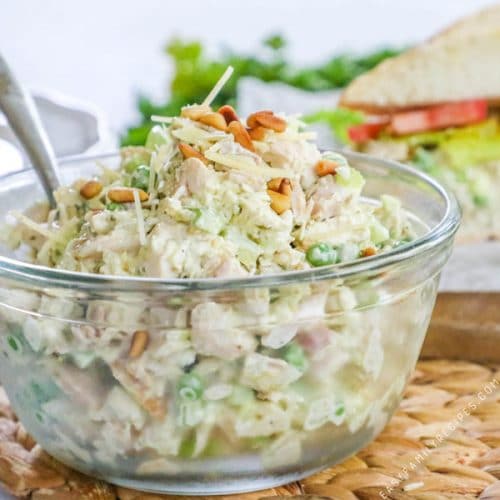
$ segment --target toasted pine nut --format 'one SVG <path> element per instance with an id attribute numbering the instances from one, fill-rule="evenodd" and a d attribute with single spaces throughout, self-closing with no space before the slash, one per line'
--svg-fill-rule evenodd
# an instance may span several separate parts
<path id="1" fill-rule="evenodd" d="M 271 199 L 271 203 L 270 205 L 273 210 L 279 215 L 280 215 L 287 210 L 291 208 L 291 200 L 290 196 L 287 196 L 272 190 L 267 189 L 267 192 Z"/>
<path id="2" fill-rule="evenodd" d="M 260 125 L 260 123 L 258 120 L 259 117 L 263 115 L 273 115 L 273 111 L 269 110 L 261 110 L 263 111 L 256 112 L 248 116 L 247 121 L 247 126 L 250 128 L 254 128 Z"/>
<path id="3" fill-rule="evenodd" d="M 370 257 L 376 255 L 377 251 L 376 248 L 372 247 L 367 247 L 361 250 L 361 257 Z"/>
<path id="4" fill-rule="evenodd" d="M 90 180 L 83 185 L 80 190 L 80 194 L 83 198 L 88 199 L 93 198 L 101 193 L 103 186 L 99 181 L 94 180 Z"/>
<path id="5" fill-rule="evenodd" d="M 181 153 L 184 157 L 185 158 L 196 158 L 200 160 L 207 165 L 208 161 L 199 151 L 198 151 L 191 146 L 185 143 L 179 143 L 178 147 Z"/>
<path id="6" fill-rule="evenodd" d="M 267 185 L 268 189 L 269 189 L 287 196 L 291 194 L 292 188 L 290 180 L 287 178 L 278 177 L 280 178 L 275 178 L 268 181 Z"/>
<path id="7" fill-rule="evenodd" d="M 210 126 L 219 130 L 225 131 L 227 128 L 226 119 L 219 113 L 211 112 L 202 115 L 197 119 L 201 123 Z"/>
<path id="8" fill-rule="evenodd" d="M 332 160 L 328 160 L 324 159 L 326 160 L 321 160 L 317 162 L 315 166 L 315 170 L 318 176 L 322 177 L 330 174 L 335 175 L 338 164 Z"/>
<path id="9" fill-rule="evenodd" d="M 129 358 L 133 358 L 133 359 L 137 358 L 142 355 L 146 348 L 149 342 L 149 333 L 145 330 L 138 330 L 134 332 L 128 354 Z"/>
<path id="10" fill-rule="evenodd" d="M 245 127 L 238 121 L 232 121 L 228 126 L 228 131 L 234 136 L 234 140 L 243 147 L 251 151 L 254 151 L 254 147 L 250 136 Z"/>
<path id="11" fill-rule="evenodd" d="M 292 191 L 291 181 L 287 178 L 283 178 L 280 184 L 278 191 L 282 194 L 286 196 L 290 196 Z"/>
<path id="12" fill-rule="evenodd" d="M 196 121 L 203 115 L 212 112 L 211 108 L 209 106 L 196 105 L 188 106 L 181 109 L 181 117 L 187 118 Z"/>
<path id="13" fill-rule="evenodd" d="M 129 203 L 134 202 L 134 189 L 130 188 L 115 188 L 109 190 L 107 194 L 108 198 L 113 202 L 120 203 Z M 139 196 L 140 201 L 143 202 L 147 201 L 149 197 L 148 193 L 147 193 L 141 189 L 137 189 Z"/>
<path id="14" fill-rule="evenodd" d="M 250 128 L 254 128 L 259 125 L 266 128 L 270 129 L 276 132 L 280 133 L 285 131 L 287 126 L 287 122 L 283 119 L 275 115 L 271 112 L 266 111 L 262 111 L 253 114 L 248 117 L 247 123 Z"/>
<path id="15" fill-rule="evenodd" d="M 260 126 L 256 126 L 255 128 L 250 128 L 248 131 L 251 138 L 256 141 L 260 141 L 264 140 L 267 130 L 269 130 L 264 127 Z"/>
<path id="16" fill-rule="evenodd" d="M 277 177 L 279 178 L 275 178 L 268 181 L 267 186 L 268 189 L 278 192 L 280 191 L 280 186 L 283 179 L 282 177 Z"/>
<path id="17" fill-rule="evenodd" d="M 225 105 L 220 108 L 219 108 L 217 112 L 221 114 L 225 119 L 225 120 L 228 126 L 232 121 L 239 121 L 239 119 L 233 107 L 229 105 Z"/>

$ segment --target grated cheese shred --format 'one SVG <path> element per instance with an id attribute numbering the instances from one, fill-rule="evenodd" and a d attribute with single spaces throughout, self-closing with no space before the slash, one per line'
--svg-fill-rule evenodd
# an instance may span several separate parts
<path id="1" fill-rule="evenodd" d="M 47 238 L 51 238 L 52 232 L 48 229 L 37 223 L 23 214 L 17 211 L 11 211 L 10 213 L 20 222 L 27 227 Z"/>
<path id="2" fill-rule="evenodd" d="M 133 192 L 137 223 L 138 228 L 139 240 L 142 247 L 146 244 L 146 239 L 144 219 L 141 203 L 138 191 L 137 189 L 134 189 Z"/>
<path id="3" fill-rule="evenodd" d="M 202 106 L 210 106 L 221 90 L 233 74 L 234 69 L 232 66 L 228 66 L 226 70 L 202 103 Z"/>

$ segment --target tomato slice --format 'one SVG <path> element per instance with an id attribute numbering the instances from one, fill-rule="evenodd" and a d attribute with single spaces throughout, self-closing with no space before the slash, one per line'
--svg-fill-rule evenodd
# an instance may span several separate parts
<path id="1" fill-rule="evenodd" d="M 347 132 L 349 138 L 352 142 L 359 143 L 367 142 L 368 140 L 376 138 L 379 134 L 386 126 L 390 122 L 387 120 L 384 121 L 368 122 L 356 125 L 349 127 Z"/>
<path id="2" fill-rule="evenodd" d="M 397 135 L 402 135 L 439 129 L 455 126 L 461 126 L 479 122 L 487 119 L 488 107 L 487 100 L 470 100 L 433 106 L 425 109 L 397 113 L 391 118 L 390 131 Z"/>

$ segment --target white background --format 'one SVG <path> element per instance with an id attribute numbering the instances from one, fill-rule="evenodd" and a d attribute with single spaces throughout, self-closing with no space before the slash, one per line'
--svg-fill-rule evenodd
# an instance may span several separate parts
<path id="1" fill-rule="evenodd" d="M 0 49 L 22 80 L 32 87 L 58 89 L 70 95 L 94 102 L 107 113 L 114 129 L 119 130 L 134 119 L 134 102 L 136 93 L 141 90 L 158 97 L 166 95 L 170 66 L 162 51 L 165 42 L 173 36 L 201 38 L 215 54 L 223 45 L 250 52 L 258 49 L 260 40 L 270 33 L 282 32 L 290 42 L 290 54 L 294 61 L 301 63 L 317 62 L 342 49 L 363 50 L 387 44 L 401 45 L 421 40 L 460 16 L 493 2 L 488 0 L 289 0 L 78 0 L 0 0 Z"/>

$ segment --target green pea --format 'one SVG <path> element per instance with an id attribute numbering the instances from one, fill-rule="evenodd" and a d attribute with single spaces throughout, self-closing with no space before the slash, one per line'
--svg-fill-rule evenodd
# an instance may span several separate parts
<path id="1" fill-rule="evenodd" d="M 193 401 L 200 399 L 203 393 L 203 384 L 199 376 L 194 373 L 187 373 L 182 375 L 178 383 L 178 393 L 181 398 L 186 400 Z"/>
<path id="2" fill-rule="evenodd" d="M 113 202 L 109 202 L 111 203 L 106 204 L 106 209 L 110 211 L 119 211 L 124 210 L 127 208 L 122 204 Z"/>
<path id="3" fill-rule="evenodd" d="M 331 245 L 327 243 L 321 242 L 313 245 L 307 250 L 306 255 L 306 259 L 312 266 L 317 267 L 321 266 L 330 265 L 336 263 L 338 259 L 338 251 Z"/>
<path id="4" fill-rule="evenodd" d="M 307 370 L 308 365 L 308 361 L 306 357 L 305 353 L 302 347 L 295 343 L 291 343 L 284 348 L 283 358 L 290 364 L 299 370 L 303 372 Z"/>
<path id="5" fill-rule="evenodd" d="M 135 188 L 141 189 L 147 192 L 149 185 L 150 167 L 145 165 L 139 165 L 136 169 L 132 174 L 131 181 L 131 186 Z"/>

